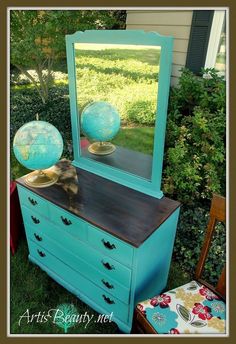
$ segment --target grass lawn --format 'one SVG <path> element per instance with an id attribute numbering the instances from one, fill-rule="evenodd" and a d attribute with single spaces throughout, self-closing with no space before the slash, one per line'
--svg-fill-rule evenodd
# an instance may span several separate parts
<path id="1" fill-rule="evenodd" d="M 118 49 L 111 45 L 80 44 L 75 46 L 77 89 L 77 98 L 80 114 L 85 106 L 94 101 L 106 101 L 115 106 L 119 113 L 122 121 L 122 126 L 127 123 L 136 123 L 146 125 L 153 125 L 155 122 L 158 81 L 160 50 L 158 47 L 143 47 L 129 46 L 121 45 Z"/>
<path id="2" fill-rule="evenodd" d="M 121 129 L 116 136 L 112 141 L 115 144 L 119 146 L 125 147 L 139 152 L 152 155 L 153 149 L 153 147 L 154 127 L 127 127 Z"/>

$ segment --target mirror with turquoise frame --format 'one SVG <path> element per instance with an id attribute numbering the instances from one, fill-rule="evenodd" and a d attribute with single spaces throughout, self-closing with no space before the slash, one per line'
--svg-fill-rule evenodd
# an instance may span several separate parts
<path id="1" fill-rule="evenodd" d="M 134 189 L 158 198 L 163 196 L 161 189 L 161 181 L 167 110 L 171 71 L 173 38 L 159 35 L 158 33 L 133 30 L 89 30 L 66 36 L 67 59 L 68 69 L 71 115 L 74 160 L 73 165 Z"/>

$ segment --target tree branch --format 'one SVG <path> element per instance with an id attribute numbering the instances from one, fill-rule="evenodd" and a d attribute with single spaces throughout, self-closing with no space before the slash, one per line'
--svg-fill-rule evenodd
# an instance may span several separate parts
<path id="1" fill-rule="evenodd" d="M 17 64 L 15 64 L 16 67 L 31 80 L 40 96 L 44 104 L 46 101 L 46 100 L 43 93 L 42 93 L 40 88 L 35 80 L 30 73 L 21 66 Z"/>
<path id="2" fill-rule="evenodd" d="M 45 82 L 43 78 L 43 71 L 40 65 L 39 64 L 36 68 L 37 73 L 39 78 L 39 81 L 41 86 L 42 92 L 45 102 L 46 102 L 47 96 L 47 90 L 45 86 Z"/>
<path id="3" fill-rule="evenodd" d="M 36 87 L 38 90 L 39 88 L 36 81 L 35 80 L 30 73 L 21 66 L 17 64 L 14 65 L 24 74 L 29 78 Z"/>

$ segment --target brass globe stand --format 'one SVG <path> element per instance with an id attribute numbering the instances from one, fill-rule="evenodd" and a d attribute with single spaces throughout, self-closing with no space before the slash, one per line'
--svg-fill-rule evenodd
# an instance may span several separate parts
<path id="1" fill-rule="evenodd" d="M 58 179 L 58 175 L 54 172 L 52 171 L 38 170 L 37 170 L 30 173 L 25 177 L 24 181 L 27 185 L 32 187 L 39 188 L 47 187 L 56 183 Z"/>
<path id="2" fill-rule="evenodd" d="M 108 142 L 94 142 L 88 147 L 88 151 L 92 154 L 99 155 L 106 155 L 110 154 L 114 152 L 116 148 L 112 143 Z"/>

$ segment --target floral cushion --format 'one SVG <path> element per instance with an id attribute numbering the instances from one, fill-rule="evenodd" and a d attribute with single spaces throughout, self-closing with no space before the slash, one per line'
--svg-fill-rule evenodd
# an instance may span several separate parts
<path id="1" fill-rule="evenodd" d="M 225 333 L 225 326 L 226 310 L 225 303 L 215 294 L 209 289 L 203 285 L 195 281 L 192 281 L 182 286 L 149 299 L 139 303 L 136 308 L 141 312 L 156 331 L 158 333 L 178 334 L 187 333 L 200 333 L 204 334 Z"/>

